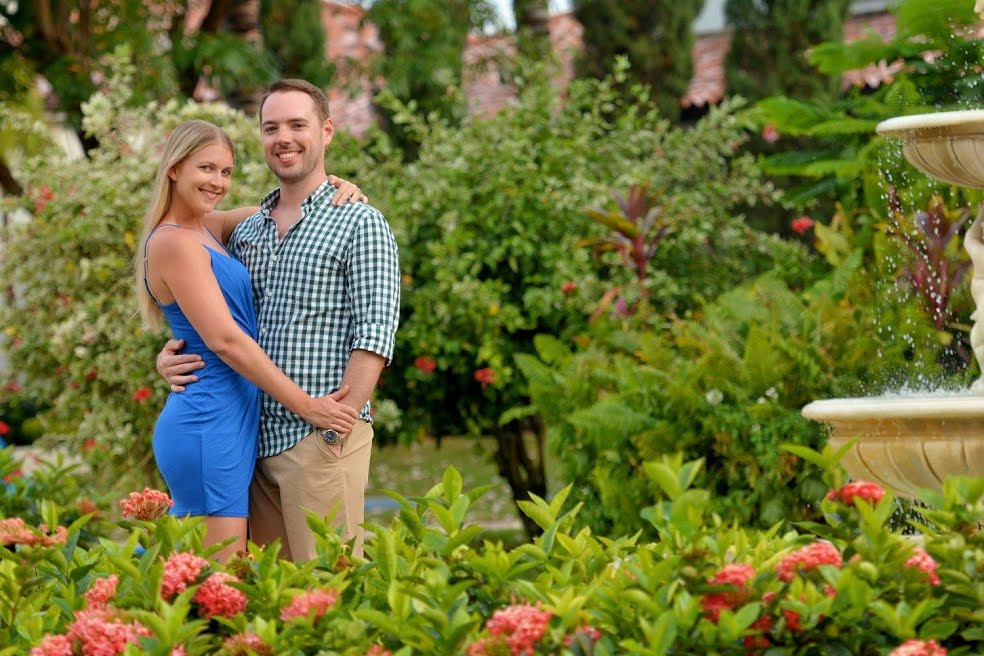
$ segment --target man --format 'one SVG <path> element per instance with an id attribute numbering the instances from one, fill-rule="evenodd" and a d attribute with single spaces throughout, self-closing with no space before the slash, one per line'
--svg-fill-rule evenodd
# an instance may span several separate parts
<path id="1" fill-rule="evenodd" d="M 337 402 L 359 416 L 348 435 L 326 428 L 313 427 L 264 394 L 262 405 L 258 460 L 250 490 L 249 538 L 262 545 L 280 538 L 282 557 L 300 561 L 316 557 L 314 537 L 306 525 L 306 509 L 323 517 L 337 508 L 333 524 L 344 526 L 343 540 L 354 539 L 353 554 L 362 554 L 364 498 L 373 436 L 369 400 L 382 369 L 392 357 L 399 312 L 399 272 L 397 244 L 382 214 L 367 204 L 332 205 L 335 187 L 326 180 L 325 151 L 334 133 L 326 98 L 320 89 L 303 80 L 280 80 L 271 86 L 259 107 L 264 159 L 281 184 L 263 199 L 260 211 L 243 221 L 228 234 L 228 249 L 250 269 L 260 329 L 259 343 L 275 363 L 311 396 L 327 395 L 347 387 L 345 395 L 334 394 Z M 176 390 L 195 379 L 191 372 L 203 365 L 192 356 L 178 354 L 179 343 L 171 341 L 158 357 L 158 370 Z"/>

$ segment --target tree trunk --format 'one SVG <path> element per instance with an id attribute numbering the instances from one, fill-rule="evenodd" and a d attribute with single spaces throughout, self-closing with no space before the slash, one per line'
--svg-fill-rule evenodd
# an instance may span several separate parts
<path id="1" fill-rule="evenodd" d="M 497 445 L 497 449 L 494 455 L 500 474 L 508 483 L 515 501 L 529 500 L 530 492 L 545 499 L 547 491 L 544 463 L 545 445 L 545 431 L 541 422 L 537 418 L 527 423 L 513 422 L 498 429 L 495 434 Z M 519 510 L 526 534 L 530 539 L 542 533 L 542 529 Z M 533 449 L 536 453 L 530 453 L 527 442 L 533 440 Z"/>
<path id="2" fill-rule="evenodd" d="M 230 32 L 239 38 L 255 46 L 258 52 L 263 52 L 263 40 L 261 16 L 261 0 L 245 0 L 236 3 L 231 9 L 227 18 L 227 24 Z M 236 84 L 230 91 L 227 99 L 230 105 L 252 115 L 257 115 L 264 92 L 264 88 L 260 85 L 248 85 Z"/>
<path id="3" fill-rule="evenodd" d="M 516 30 L 520 52 L 527 57 L 538 60 L 550 54 L 551 48 L 549 29 L 548 0 L 513 0 L 513 7 L 516 20 Z"/>
<path id="4" fill-rule="evenodd" d="M 14 177 L 6 161 L 0 156 L 0 187 L 5 195 L 12 196 L 21 196 L 24 192 L 23 187 Z"/>

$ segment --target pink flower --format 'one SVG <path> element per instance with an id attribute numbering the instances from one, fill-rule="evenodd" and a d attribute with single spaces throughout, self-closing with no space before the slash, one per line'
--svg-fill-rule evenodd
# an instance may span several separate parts
<path id="1" fill-rule="evenodd" d="M 925 641 L 919 640 L 908 640 L 890 652 L 888 656 L 947 656 L 948 651 L 934 640 Z"/>
<path id="2" fill-rule="evenodd" d="M 885 495 L 885 491 L 881 486 L 876 483 L 865 481 L 853 481 L 848 483 L 836 490 L 831 490 L 826 497 L 828 500 L 839 501 L 848 506 L 854 507 L 856 498 L 862 499 L 873 505 L 877 504 Z"/>
<path id="3" fill-rule="evenodd" d="M 29 656 L 74 656 L 72 641 L 68 636 L 62 635 L 47 635 L 38 645 L 31 649 Z"/>
<path id="4" fill-rule="evenodd" d="M 799 573 L 815 569 L 822 565 L 832 565 L 838 567 L 842 567 L 842 557 L 838 550 L 828 541 L 817 541 L 786 556 L 777 566 L 779 580 L 789 582 Z"/>
<path id="5" fill-rule="evenodd" d="M 585 625 L 576 629 L 573 633 L 564 637 L 563 641 L 565 646 L 571 646 L 576 638 L 580 635 L 585 635 L 594 643 L 601 639 L 602 634 L 599 630 L 589 625 Z"/>
<path id="6" fill-rule="evenodd" d="M 142 387 L 135 391 L 132 397 L 134 401 L 141 403 L 152 396 L 152 390 L 147 387 Z"/>
<path id="7" fill-rule="evenodd" d="M 313 615 L 312 619 L 315 621 L 321 618 L 338 599 L 338 593 L 333 590 L 328 589 L 324 590 L 315 590 L 297 595 L 290 604 L 281 610 L 280 617 L 284 622 L 300 617 L 306 617 Z"/>
<path id="8" fill-rule="evenodd" d="M 366 651 L 364 656 L 392 656 L 390 651 L 385 649 L 382 645 L 378 644 L 374 644 Z"/>
<path id="9" fill-rule="evenodd" d="M 0 520 L 0 540 L 4 545 L 19 544 L 30 546 L 41 546 L 45 547 L 63 544 L 67 541 L 67 528 L 60 526 L 55 528 L 54 533 L 50 534 L 47 526 L 42 524 L 36 529 L 27 526 L 21 518 L 9 518 Z"/>
<path id="10" fill-rule="evenodd" d="M 742 564 L 730 564 L 725 566 L 707 582 L 712 585 L 728 586 L 733 589 L 724 591 L 705 594 L 701 598 L 701 606 L 706 616 L 716 624 L 722 610 L 733 610 L 745 604 L 749 596 L 747 584 L 755 575 L 755 570 L 753 566 Z"/>
<path id="11" fill-rule="evenodd" d="M 123 517 L 132 517 L 138 520 L 151 521 L 166 514 L 167 510 L 174 505 L 173 501 L 165 492 L 145 487 L 142 492 L 131 492 L 126 499 L 122 499 L 119 503 L 123 511 Z"/>
<path id="12" fill-rule="evenodd" d="M 0 540 L 4 545 L 17 544 L 22 543 L 30 539 L 31 533 L 30 529 L 26 526 L 25 521 L 17 516 L 12 518 L 4 519 L 0 520 Z"/>
<path id="13" fill-rule="evenodd" d="M 430 355 L 424 355 L 416 358 L 414 362 L 416 368 L 422 373 L 426 375 L 432 374 L 436 369 L 437 363 Z"/>
<path id="14" fill-rule="evenodd" d="M 484 368 L 474 371 L 474 379 L 481 383 L 482 390 L 495 381 L 495 376 L 494 371 L 490 368 Z"/>
<path id="15" fill-rule="evenodd" d="M 908 567 L 917 569 L 923 572 L 927 575 L 928 582 L 933 586 L 939 586 L 941 581 L 936 572 L 938 564 L 926 551 L 920 548 L 916 548 L 913 555 L 904 563 Z"/>
<path id="16" fill-rule="evenodd" d="M 244 632 L 232 636 L 225 640 L 223 644 L 222 651 L 229 656 L 272 656 L 273 652 L 271 647 L 264 642 L 258 635 L 252 633 Z"/>
<path id="17" fill-rule="evenodd" d="M 35 200 L 35 212 L 40 213 L 48 203 L 54 198 L 54 194 L 48 185 L 42 185 L 39 190 L 37 198 Z"/>
<path id="18" fill-rule="evenodd" d="M 138 622 L 126 623 L 113 619 L 104 609 L 75 611 L 75 620 L 68 628 L 68 637 L 81 643 L 81 656 L 115 656 L 123 652 L 128 644 L 138 644 L 140 637 L 149 636 L 150 632 Z"/>
<path id="19" fill-rule="evenodd" d="M 761 134 L 762 138 L 768 143 L 775 143 L 780 138 L 780 134 L 774 124 L 768 124 L 763 127 Z"/>
<path id="20" fill-rule="evenodd" d="M 772 629 L 772 618 L 766 615 L 761 617 L 751 624 L 743 640 L 744 646 L 748 649 L 769 648 L 771 644 L 768 634 Z"/>
<path id="21" fill-rule="evenodd" d="M 802 235 L 809 231 L 816 223 L 808 216 L 805 215 L 791 221 L 791 229 L 798 234 Z"/>
<path id="22" fill-rule="evenodd" d="M 467 656 L 509 656 L 513 653 L 504 636 L 491 636 L 481 638 L 469 645 L 466 652 Z"/>
<path id="23" fill-rule="evenodd" d="M 188 585 L 196 583 L 201 573 L 208 565 L 208 561 L 192 553 L 179 552 L 172 555 L 165 563 L 161 586 L 161 597 L 166 601 L 170 601 L 178 594 L 184 591 Z"/>
<path id="24" fill-rule="evenodd" d="M 107 578 L 102 578 L 95 580 L 90 588 L 84 595 L 89 608 L 105 608 L 110 600 L 114 598 L 116 594 L 118 582 L 118 575 L 113 575 Z"/>
<path id="25" fill-rule="evenodd" d="M 495 612 L 485 625 L 491 636 L 504 636 L 513 656 L 524 654 L 532 656 L 535 652 L 537 643 L 542 639 L 546 632 L 549 621 L 552 615 L 550 611 L 542 611 L 539 607 L 526 603 L 512 605 Z"/>
<path id="26" fill-rule="evenodd" d="M 169 656 L 187 656 L 184 646 L 178 645 L 171 650 Z"/>
<path id="27" fill-rule="evenodd" d="M 569 280 L 564 282 L 561 286 L 561 290 L 566 296 L 572 293 L 576 290 L 577 286 L 576 282 Z"/>
<path id="28" fill-rule="evenodd" d="M 247 604 L 247 598 L 244 592 L 227 584 L 227 582 L 239 580 L 230 574 L 223 572 L 217 572 L 208 577 L 199 587 L 193 600 L 199 606 L 200 614 L 209 619 L 218 616 L 228 618 L 245 611 Z"/>

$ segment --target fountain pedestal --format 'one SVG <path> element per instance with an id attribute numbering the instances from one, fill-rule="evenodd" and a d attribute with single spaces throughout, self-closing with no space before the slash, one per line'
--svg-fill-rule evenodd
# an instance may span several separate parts
<path id="1" fill-rule="evenodd" d="M 830 445 L 837 448 L 852 440 L 856 441 L 845 454 L 842 463 L 852 479 L 878 482 L 900 496 L 917 499 L 919 488 L 939 489 L 946 477 L 953 475 L 984 476 L 984 379 L 983 375 L 965 394 L 820 400 L 809 404 L 802 411 L 804 416 L 828 424 L 831 428 Z M 876 127 L 880 135 L 901 139 L 903 152 L 911 164 L 929 176 L 959 186 L 984 189 L 984 110 L 974 110 L 905 116 L 884 121 Z M 966 234 L 964 242 L 974 267 L 970 288 L 977 308 L 972 316 L 971 345 L 980 368 L 984 372 L 984 276 L 984 207 L 982 203 L 981 212 Z"/>
<path id="2" fill-rule="evenodd" d="M 814 401 L 803 408 L 802 415 L 830 425 L 831 433 L 828 444 L 836 449 L 850 441 L 856 440 L 845 454 L 841 462 L 852 479 L 876 482 L 904 498 L 917 498 L 920 488 L 939 489 L 945 477 L 952 475 L 980 476 L 984 469 L 984 396 L 968 395 L 947 397 L 942 396 L 834 399 Z"/>

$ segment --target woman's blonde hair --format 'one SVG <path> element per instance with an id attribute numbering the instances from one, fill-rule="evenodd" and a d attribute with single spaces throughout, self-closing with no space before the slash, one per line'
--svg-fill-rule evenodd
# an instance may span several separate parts
<path id="1" fill-rule="evenodd" d="M 147 210 L 143 217 L 140 238 L 138 242 L 134 262 L 136 292 L 140 313 L 146 327 L 157 330 L 164 326 L 162 311 L 148 291 L 146 277 L 146 243 L 149 236 L 171 207 L 173 182 L 169 177 L 169 172 L 192 154 L 205 147 L 218 143 L 225 145 L 234 154 L 232 142 L 226 133 L 214 124 L 200 120 L 189 120 L 178 125 L 171 133 L 165 143 L 153 185 L 151 199 Z"/>

